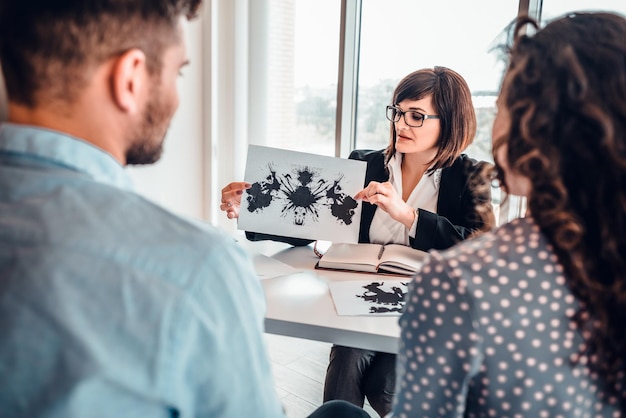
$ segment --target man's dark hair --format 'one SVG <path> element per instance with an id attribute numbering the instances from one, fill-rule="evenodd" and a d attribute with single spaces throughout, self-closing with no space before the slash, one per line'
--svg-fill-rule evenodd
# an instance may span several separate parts
<path id="1" fill-rule="evenodd" d="M 202 0 L 1 0 L 0 5 L 0 59 L 10 100 L 29 107 L 34 107 L 41 100 L 55 99 L 67 102 L 72 100 L 77 92 L 86 82 L 90 69 L 110 58 L 134 48 L 139 48 L 146 54 L 148 71 L 153 74 L 160 70 L 163 49 L 176 41 L 176 27 L 180 16 L 185 16 L 189 19 L 195 16 Z M 44 91 L 46 97 L 39 97 Z"/>

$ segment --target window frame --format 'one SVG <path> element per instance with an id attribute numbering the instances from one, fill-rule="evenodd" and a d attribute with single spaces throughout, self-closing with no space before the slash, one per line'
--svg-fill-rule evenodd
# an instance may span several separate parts
<path id="1" fill-rule="evenodd" d="M 341 0 L 341 17 L 339 43 L 339 56 L 336 118 L 335 157 L 347 157 L 355 147 L 356 141 L 357 106 L 358 100 L 357 94 L 358 90 L 360 40 L 361 16 L 363 0 Z M 519 0 L 518 16 L 527 14 L 539 21 L 543 0 Z"/>

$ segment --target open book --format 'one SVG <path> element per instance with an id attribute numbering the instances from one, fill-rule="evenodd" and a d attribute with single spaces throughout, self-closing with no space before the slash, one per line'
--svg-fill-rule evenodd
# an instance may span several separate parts
<path id="1" fill-rule="evenodd" d="M 377 273 L 389 273 L 407 275 L 411 275 L 419 270 L 427 253 L 407 246 L 396 244 L 381 245 L 379 244 L 365 244 L 333 243 L 319 260 L 317 267 L 322 268 L 358 271 Z"/>

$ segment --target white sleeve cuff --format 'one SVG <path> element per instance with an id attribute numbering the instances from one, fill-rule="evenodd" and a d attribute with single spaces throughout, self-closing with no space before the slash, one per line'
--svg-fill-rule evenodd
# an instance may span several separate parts
<path id="1" fill-rule="evenodd" d="M 415 212 L 415 218 L 409 230 L 409 235 L 411 238 L 415 238 L 416 234 L 418 220 L 419 212 L 417 208 L 414 212 Z"/>

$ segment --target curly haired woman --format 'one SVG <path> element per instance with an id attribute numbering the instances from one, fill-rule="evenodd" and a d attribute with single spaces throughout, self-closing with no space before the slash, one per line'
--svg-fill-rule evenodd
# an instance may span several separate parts
<path id="1" fill-rule="evenodd" d="M 529 18 L 518 19 L 509 51 L 509 62 L 497 104 L 498 112 L 493 129 L 493 151 L 499 180 L 510 193 L 527 196 L 528 216 L 442 252 L 432 251 L 429 261 L 410 286 L 405 313 L 401 319 L 402 336 L 398 364 L 399 381 L 392 417 L 530 416 L 545 417 L 585 416 L 618 417 L 626 414 L 626 195 L 626 18 L 609 13 L 577 13 L 558 18 L 531 36 L 523 30 L 537 24 Z"/>

